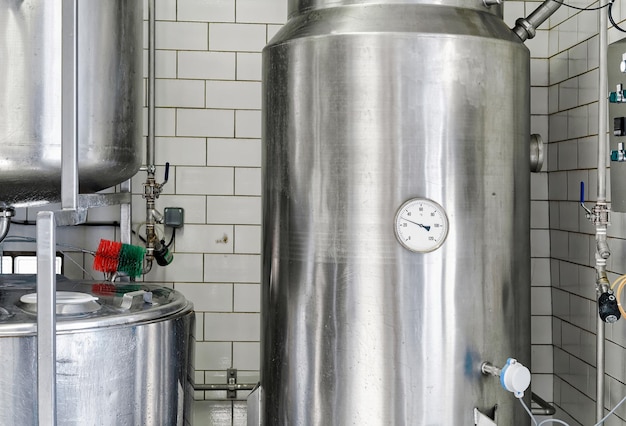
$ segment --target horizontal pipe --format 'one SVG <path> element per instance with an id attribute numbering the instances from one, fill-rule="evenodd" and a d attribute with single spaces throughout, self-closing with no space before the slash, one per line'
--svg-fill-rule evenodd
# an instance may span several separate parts
<path id="1" fill-rule="evenodd" d="M 554 415 L 556 412 L 556 408 L 533 392 L 531 394 L 531 398 L 533 402 L 540 406 L 540 408 L 532 408 L 532 415 L 543 415 L 550 416 Z"/>
<path id="2" fill-rule="evenodd" d="M 236 391 L 253 390 L 257 385 L 257 383 L 251 384 L 229 384 L 225 383 L 223 384 L 193 384 L 194 391 Z"/>

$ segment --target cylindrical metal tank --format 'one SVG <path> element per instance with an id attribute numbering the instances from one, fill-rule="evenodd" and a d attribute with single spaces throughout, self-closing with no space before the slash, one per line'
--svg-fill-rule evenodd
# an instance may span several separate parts
<path id="1" fill-rule="evenodd" d="M 188 377 L 191 371 L 193 314 L 191 305 L 176 291 L 159 286 L 81 282 L 59 279 L 57 298 L 57 424 L 62 425 L 137 426 L 187 425 L 191 423 L 192 384 Z M 37 426 L 37 374 L 36 303 L 34 306 L 35 276 L 0 275 L 0 362 L 3 367 L 0 371 L 0 423 L 4 426 Z M 142 291 L 152 297 L 152 303 L 146 303 Z"/>
<path id="2" fill-rule="evenodd" d="M 0 1 L 0 170 L 0 205 L 25 205 L 43 200 L 54 200 L 60 198 L 62 65 L 61 49 L 62 3 L 45 0 L 26 0 L 22 1 Z M 78 93 L 77 98 L 78 120 L 78 157 L 81 192 L 93 192 L 115 185 L 133 176 L 140 166 L 139 147 L 142 136 L 142 66 L 143 2 L 122 0 L 79 0 L 78 5 L 77 31 Z"/>
<path id="3" fill-rule="evenodd" d="M 263 392 L 262 424 L 275 426 L 382 425 L 474 425 L 474 407 L 497 419 L 498 425 L 525 425 L 530 421 L 518 401 L 493 378 L 480 374 L 483 361 L 502 366 L 510 356 L 530 366 L 529 121 L 529 51 L 502 20 L 498 9 L 486 7 L 481 0 L 289 0 L 290 19 L 263 51 L 264 175 L 261 384 Z M 426 246 L 412 246 L 405 230 Z"/>

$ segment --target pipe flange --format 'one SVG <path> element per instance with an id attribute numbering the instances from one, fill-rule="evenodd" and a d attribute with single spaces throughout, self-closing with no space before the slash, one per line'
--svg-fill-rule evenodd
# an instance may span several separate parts
<path id="1" fill-rule="evenodd" d="M 523 18 L 518 18 L 516 21 L 516 25 L 514 30 L 519 37 L 524 41 L 527 39 L 531 39 L 535 37 L 536 33 L 536 29 L 527 19 Z M 524 37 L 521 33 L 520 35 L 520 30 L 522 30 L 526 33 Z"/>
<path id="2" fill-rule="evenodd" d="M 530 139 L 530 171 L 536 173 L 541 171 L 544 161 L 545 154 L 544 153 L 544 144 L 542 139 L 539 134 L 531 134 Z"/>

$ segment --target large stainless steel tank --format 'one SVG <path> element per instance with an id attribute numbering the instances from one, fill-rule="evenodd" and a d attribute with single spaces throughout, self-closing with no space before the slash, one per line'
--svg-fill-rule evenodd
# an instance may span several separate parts
<path id="1" fill-rule="evenodd" d="M 504 23 L 495 8 L 488 9 L 481 0 L 289 0 L 290 19 L 264 50 L 264 216 L 261 383 L 265 408 L 261 416 L 265 425 L 474 425 L 473 408 L 496 416 L 499 425 L 523 425 L 529 421 L 518 401 L 493 378 L 480 374 L 483 360 L 502 366 L 509 356 L 530 365 L 529 140 L 529 51 Z M 436 202 L 439 221 L 449 220 L 447 236 L 440 247 L 428 252 L 413 252 L 399 243 L 403 225 L 424 233 L 427 244 L 433 226 L 396 217 L 405 202 L 417 198 Z"/>
<path id="2" fill-rule="evenodd" d="M 60 194 L 61 138 L 61 44 L 61 2 L 45 0 L 0 0 L 0 205 L 17 205 L 44 200 L 58 199 Z M 141 125 L 143 2 L 122 0 L 79 0 L 78 5 L 78 136 L 80 187 L 82 192 L 93 192 L 119 183 L 133 176 L 140 165 L 139 150 L 142 134 Z"/>
<path id="3" fill-rule="evenodd" d="M 186 425 L 191 423 L 192 386 L 189 376 L 191 370 L 193 313 L 191 304 L 174 290 L 157 286 L 116 285 L 58 280 L 58 291 L 79 292 L 96 297 L 98 300 L 82 300 L 71 297 L 67 304 L 57 303 L 57 421 L 58 425 L 145 426 Z M 37 426 L 37 374 L 36 305 L 30 304 L 35 287 L 35 276 L 0 275 L 0 410 L 0 424 L 4 426 Z M 152 294 L 152 303 L 145 303 L 141 294 L 136 294 L 134 299 L 128 296 L 139 290 Z"/>

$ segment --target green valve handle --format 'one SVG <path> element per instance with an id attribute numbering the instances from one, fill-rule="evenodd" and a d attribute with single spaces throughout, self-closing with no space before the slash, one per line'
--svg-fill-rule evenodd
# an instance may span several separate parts
<path id="1" fill-rule="evenodd" d="M 623 88 L 622 84 L 618 84 L 615 92 L 610 92 L 609 95 L 609 102 L 612 103 L 622 103 L 626 102 L 626 90 L 623 90 Z"/>
<path id="2" fill-rule="evenodd" d="M 622 162 L 626 161 L 626 152 L 624 148 L 624 144 L 625 143 L 622 142 L 618 143 L 618 149 L 616 150 L 612 150 L 610 156 L 611 161 L 616 162 Z"/>

